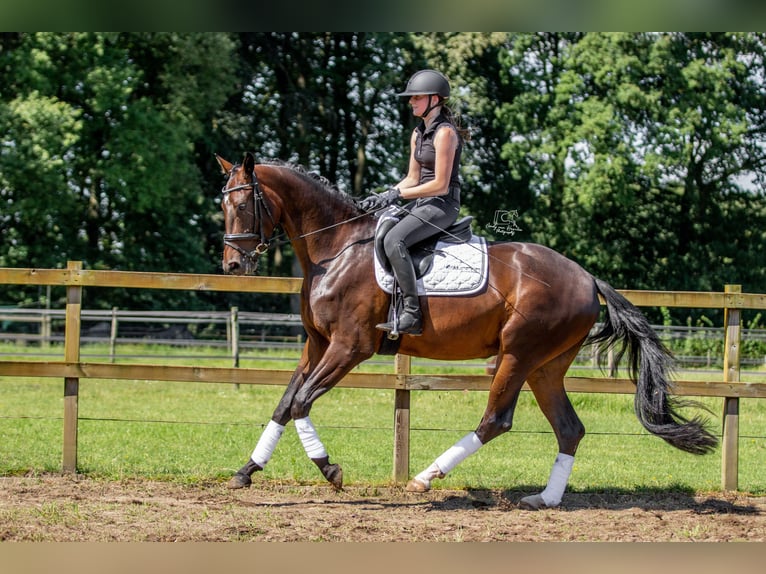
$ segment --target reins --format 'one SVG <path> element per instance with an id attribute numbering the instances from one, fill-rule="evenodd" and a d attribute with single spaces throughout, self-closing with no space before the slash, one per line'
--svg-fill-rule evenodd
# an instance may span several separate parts
<path id="1" fill-rule="evenodd" d="M 265 237 L 262 232 L 262 211 L 265 211 L 272 223 L 276 224 L 264 198 L 255 171 L 251 175 L 253 182 L 238 185 L 230 188 L 223 188 L 221 193 L 226 194 L 245 189 L 253 189 L 253 204 L 254 228 L 258 227 L 259 233 L 249 232 L 224 234 L 224 245 L 229 246 L 250 260 L 255 261 L 272 247 L 289 244 L 290 242 L 329 230 L 354 221 L 368 215 L 366 212 L 321 228 L 304 233 L 293 238 L 284 233 L 271 237 Z M 251 251 L 246 250 L 235 242 L 242 241 L 251 241 L 258 240 L 258 245 Z"/>
<path id="2" fill-rule="evenodd" d="M 240 184 L 231 188 L 223 188 L 221 193 L 225 194 L 244 189 L 253 189 L 253 213 L 255 221 L 253 227 L 258 227 L 259 233 L 251 232 L 224 235 L 224 245 L 229 246 L 253 262 L 257 262 L 257 259 L 272 247 L 288 244 L 293 241 L 301 239 L 336 228 L 367 216 L 390 208 L 382 207 L 370 212 L 363 212 L 359 214 L 324 227 L 307 232 L 292 238 L 285 233 L 270 237 L 263 236 L 262 211 L 267 214 L 272 224 L 277 225 L 264 198 L 254 169 L 251 175 L 253 182 Z M 487 256 L 498 263 L 544 285 L 549 286 L 546 282 L 532 276 L 487 252 Z M 425 219 L 415 213 L 407 212 L 423 223 L 432 227 L 442 234 L 456 240 L 461 240 L 458 236 Z M 258 243 L 252 251 L 248 251 L 235 242 L 242 241 L 251 241 L 256 239 Z M 470 248 L 481 251 L 479 247 L 469 243 Z"/>

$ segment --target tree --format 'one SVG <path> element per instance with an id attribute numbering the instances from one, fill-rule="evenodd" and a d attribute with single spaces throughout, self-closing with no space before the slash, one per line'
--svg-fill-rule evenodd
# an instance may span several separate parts
<path id="1" fill-rule="evenodd" d="M 463 153 L 463 210 L 476 216 L 476 231 L 488 235 L 496 210 L 518 211 L 521 230 L 512 239 L 537 241 L 557 249 L 618 286 L 673 289 L 720 289 L 724 282 L 737 282 L 756 292 L 766 289 L 762 254 L 766 243 L 764 49 L 765 34 L 536 33 L 254 33 L 226 34 L 122 33 L 0 34 L 0 228 L 6 249 L 0 251 L 0 266 L 63 267 L 67 259 L 82 259 L 88 268 L 213 272 L 218 271 L 222 234 L 218 191 L 223 183 L 213 152 L 235 161 L 245 152 L 299 163 L 333 181 L 346 192 L 359 197 L 399 180 L 407 165 L 409 133 L 416 124 L 405 99 L 396 96 L 414 71 L 429 66 L 445 71 L 454 87 L 451 105 L 472 133 Z M 222 305 L 230 301 L 204 294 L 135 292 L 103 295 L 101 305 L 161 306 Z M 261 272 L 292 275 L 290 246 L 270 250 Z M 36 294 L 5 287 L 8 300 L 34 299 Z M 267 296 L 252 296 L 246 306 L 272 305 Z"/>
<path id="2" fill-rule="evenodd" d="M 20 35 L 5 43 L 0 55 L 3 85 L 0 119 L 5 136 L 1 153 L 4 236 L 11 237 L 16 247 L 4 256 L 3 266 L 62 267 L 68 259 L 84 260 L 85 267 L 197 272 L 214 270 L 214 262 L 206 258 L 206 240 L 201 223 L 210 213 L 200 186 L 200 173 L 195 164 L 195 141 L 200 139 L 234 85 L 227 64 L 235 45 L 226 34 L 164 34 L 40 33 Z M 155 294 L 141 302 L 146 306 L 162 305 L 164 294 Z M 119 304 L 124 294 L 111 294 L 109 304 Z"/>
<path id="3" fill-rule="evenodd" d="M 227 112 L 217 130 L 221 146 L 233 161 L 238 161 L 244 151 L 253 151 L 257 158 L 294 162 L 320 174 L 351 195 L 362 196 L 393 182 L 406 164 L 406 151 L 399 121 L 400 108 L 394 94 L 400 79 L 398 71 L 408 45 L 408 35 L 361 33 L 274 33 L 239 33 L 239 58 L 242 83 L 238 95 L 227 105 Z M 280 243 L 260 258 L 260 267 L 265 274 L 298 276 L 300 272 L 289 245 Z M 284 298 L 238 294 L 228 299 L 241 307 L 258 307 L 272 310 L 284 310 Z M 295 299 L 291 306 L 297 310 Z"/>
<path id="4" fill-rule="evenodd" d="M 236 134 L 237 129 L 246 131 L 247 138 L 237 138 L 259 157 L 295 162 L 321 174 L 352 195 L 369 193 L 372 188 L 390 183 L 393 162 L 406 156 L 399 149 L 401 138 L 399 120 L 400 109 L 394 95 L 397 86 L 401 80 L 399 70 L 407 42 L 407 35 L 360 33 L 250 33 L 240 35 L 240 55 L 252 75 L 242 91 L 241 114 L 232 118 L 235 122 L 246 118 L 240 127 L 227 126 L 229 133 Z"/>
<path id="5" fill-rule="evenodd" d="M 622 286 L 673 289 L 719 289 L 733 272 L 763 289 L 763 266 L 748 265 L 764 245 L 754 243 L 756 233 L 725 235 L 762 211 L 763 193 L 758 187 L 743 189 L 740 178 L 748 173 L 761 183 L 763 174 L 763 36 L 754 34 L 597 34 L 539 34 L 515 36 L 505 57 L 510 81 L 517 84 L 518 97 L 503 105 L 500 113 L 508 130 L 504 153 L 511 168 L 532 166 L 530 184 L 538 200 L 528 223 L 534 225 L 533 237 L 579 260 L 590 270 Z"/>
<path id="6" fill-rule="evenodd" d="M 659 187 L 675 187 L 678 193 L 680 217 L 674 221 L 674 230 L 679 245 L 670 261 L 671 289 L 719 289 L 730 277 L 739 276 L 738 281 L 765 287 L 763 265 L 752 266 L 753 256 L 762 251 L 763 244 L 752 244 L 752 233 L 747 231 L 753 224 L 762 229 L 757 209 L 750 211 L 763 197 L 766 154 L 763 144 L 766 127 L 766 105 L 763 82 L 765 34 L 666 34 L 654 37 L 647 55 L 647 75 L 657 104 L 649 108 L 650 120 L 646 127 L 648 143 L 645 163 L 657 173 L 652 182 Z M 742 184 L 752 177 L 752 186 Z"/>

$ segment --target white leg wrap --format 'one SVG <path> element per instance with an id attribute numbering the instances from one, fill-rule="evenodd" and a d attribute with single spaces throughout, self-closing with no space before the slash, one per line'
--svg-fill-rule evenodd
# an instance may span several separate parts
<path id="1" fill-rule="evenodd" d="M 540 495 L 545 503 L 549 507 L 554 507 L 559 505 L 561 501 L 570 475 L 574 464 L 574 457 L 559 452 L 552 468 L 548 483 L 545 489 Z"/>
<path id="2" fill-rule="evenodd" d="M 279 424 L 272 420 L 270 420 L 260 438 L 251 456 L 251 460 L 257 464 L 262 468 L 268 463 L 285 428 L 284 426 Z"/>
<path id="3" fill-rule="evenodd" d="M 299 437 L 306 453 L 311 459 L 323 458 L 328 456 L 325 447 L 319 438 L 315 429 L 309 417 L 299 419 L 295 419 L 295 426 Z"/>
<path id="4" fill-rule="evenodd" d="M 427 469 L 416 475 L 415 479 L 424 485 L 425 485 L 426 489 L 430 489 L 431 481 L 436 478 L 442 478 L 444 475 L 439 468 L 436 463 L 432 463 Z"/>
<path id="5" fill-rule="evenodd" d="M 457 465 L 480 448 L 482 444 L 475 432 L 471 432 L 437 458 L 435 462 L 424 471 L 417 475 L 415 478 L 430 488 L 430 481 L 436 478 L 441 478 L 456 467 Z"/>

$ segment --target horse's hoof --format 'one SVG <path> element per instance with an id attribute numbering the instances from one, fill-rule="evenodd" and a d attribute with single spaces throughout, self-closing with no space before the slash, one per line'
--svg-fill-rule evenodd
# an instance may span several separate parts
<path id="1" fill-rule="evenodd" d="M 330 482 L 334 489 L 338 491 L 342 490 L 343 484 L 343 472 L 341 467 L 337 464 L 328 465 L 323 473 L 326 479 Z"/>
<path id="2" fill-rule="evenodd" d="M 545 502 L 540 494 L 536 494 L 529 496 L 525 497 L 520 500 L 519 505 L 520 508 L 526 510 L 532 510 L 534 511 L 546 508 L 548 508 L 548 506 Z"/>
<path id="3" fill-rule="evenodd" d="M 250 476 L 241 473 L 237 473 L 231 478 L 227 484 L 227 489 L 237 489 L 248 488 L 252 484 L 252 480 Z"/>
<path id="4" fill-rule="evenodd" d="M 416 478 L 409 480 L 405 488 L 406 492 L 423 493 L 430 491 L 430 486 L 421 481 Z"/>

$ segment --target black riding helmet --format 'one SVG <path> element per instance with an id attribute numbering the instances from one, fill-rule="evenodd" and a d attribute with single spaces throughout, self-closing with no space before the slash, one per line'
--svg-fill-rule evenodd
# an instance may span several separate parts
<path id="1" fill-rule="evenodd" d="M 407 84 L 406 90 L 398 94 L 398 96 L 429 95 L 429 104 L 421 116 L 425 118 L 434 107 L 440 104 L 450 96 L 450 86 L 448 81 L 444 75 L 437 71 L 429 69 L 419 71 L 412 75 Z M 434 105 L 431 96 L 437 95 L 437 101 Z"/>
<path id="2" fill-rule="evenodd" d="M 450 94 L 450 84 L 444 75 L 437 71 L 429 69 L 419 71 L 412 75 L 408 82 L 405 90 L 397 95 L 399 96 L 428 95 L 434 94 L 439 96 L 443 99 L 447 99 Z"/>

